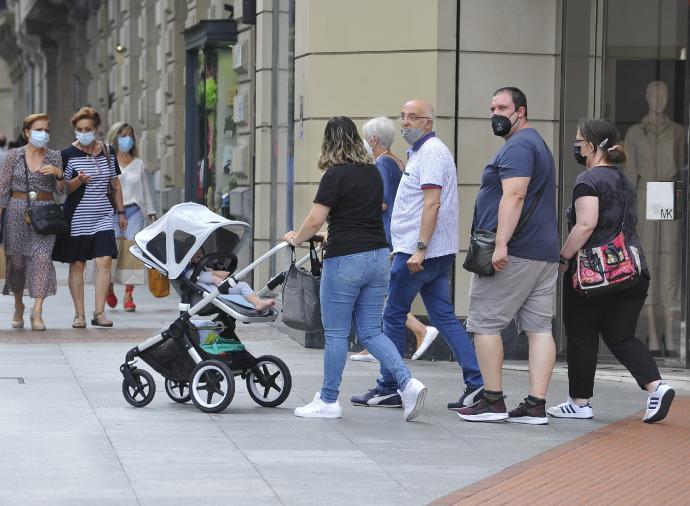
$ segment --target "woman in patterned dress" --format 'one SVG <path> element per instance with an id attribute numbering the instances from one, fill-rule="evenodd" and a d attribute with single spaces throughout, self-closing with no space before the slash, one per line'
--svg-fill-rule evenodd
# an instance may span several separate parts
<path id="1" fill-rule="evenodd" d="M 15 300 L 15 311 L 11 322 L 12 328 L 23 328 L 25 307 L 22 300 L 24 289 L 28 288 L 29 296 L 35 300 L 30 314 L 32 330 L 43 331 L 46 327 L 42 319 L 42 308 L 45 297 L 56 294 L 56 275 L 51 256 L 56 236 L 38 234 L 27 220 L 27 198 L 32 199 L 31 206 L 41 206 L 54 203 L 53 193 L 63 193 L 64 179 L 60 153 L 46 148 L 49 139 L 50 117 L 43 113 L 26 116 L 22 126 L 22 136 L 29 142 L 26 146 L 10 150 L 0 173 L 0 215 L 6 212 L 3 238 L 7 260 L 6 283 L 3 290 L 4 295 L 14 294 Z"/>
<path id="2" fill-rule="evenodd" d="M 70 263 L 69 274 L 69 286 L 75 308 L 74 328 L 86 328 L 84 300 L 84 269 L 88 260 L 94 260 L 96 267 L 95 294 L 95 310 L 90 324 L 100 327 L 112 327 L 113 323 L 104 316 L 105 300 L 110 285 L 112 260 L 118 256 L 114 227 L 114 212 L 118 214 L 118 223 L 120 230 L 125 230 L 127 226 L 121 187 L 118 177 L 120 173 L 114 147 L 95 140 L 96 132 L 101 122 L 99 114 L 90 107 L 83 107 L 72 117 L 72 124 L 75 130 L 76 142 L 61 151 L 68 195 L 64 207 L 65 215 L 70 223 L 70 235 L 60 242 L 60 249 L 54 256 L 57 260 Z"/>

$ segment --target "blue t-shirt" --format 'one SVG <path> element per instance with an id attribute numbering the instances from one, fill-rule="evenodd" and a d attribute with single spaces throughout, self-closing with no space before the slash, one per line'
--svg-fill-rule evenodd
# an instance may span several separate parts
<path id="1" fill-rule="evenodd" d="M 558 262 L 560 250 L 557 224 L 556 201 L 556 184 L 555 163 L 552 153 L 536 130 L 532 128 L 525 128 L 511 136 L 484 170 L 475 207 L 475 229 L 490 230 L 495 231 L 497 227 L 499 202 L 502 196 L 502 180 L 514 177 L 531 177 L 522 211 L 523 217 L 533 205 L 537 192 L 544 186 L 540 199 L 529 220 L 515 236 L 508 242 L 508 251 L 509 255 L 527 259 L 551 262 Z"/>
<path id="2" fill-rule="evenodd" d="M 386 210 L 382 212 L 382 217 L 385 234 L 390 249 L 392 249 L 390 226 L 393 207 L 397 191 L 401 178 L 402 173 L 395 160 L 388 156 L 380 156 L 375 163 L 383 182 L 384 194 L 383 201 L 387 206 Z"/>

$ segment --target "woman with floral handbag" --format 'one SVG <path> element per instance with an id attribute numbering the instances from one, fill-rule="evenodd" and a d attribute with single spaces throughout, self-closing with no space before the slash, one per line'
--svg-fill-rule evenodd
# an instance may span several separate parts
<path id="1" fill-rule="evenodd" d="M 645 301 L 649 284 L 649 273 L 636 229 L 637 218 L 634 188 L 617 165 L 626 161 L 625 151 L 618 143 L 618 134 L 613 124 L 603 119 L 586 119 L 579 122 L 574 147 L 575 160 L 587 168 L 576 179 L 573 190 L 572 205 L 567 212 L 570 233 L 561 250 L 561 272 L 566 273 L 563 285 L 563 316 L 567 342 L 569 396 L 566 401 L 547 410 L 548 415 L 559 418 L 593 418 L 593 411 L 588 399 L 592 398 L 600 335 L 616 358 L 628 369 L 642 389 L 649 393 L 643 421 L 647 423 L 658 422 L 666 417 L 675 393 L 672 387 L 662 381 L 658 368 L 647 346 L 635 336 L 637 321 Z"/>

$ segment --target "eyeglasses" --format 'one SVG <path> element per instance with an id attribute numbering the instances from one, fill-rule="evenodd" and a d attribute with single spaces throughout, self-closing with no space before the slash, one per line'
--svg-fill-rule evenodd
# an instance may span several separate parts
<path id="1" fill-rule="evenodd" d="M 405 121 L 406 119 L 413 122 L 417 121 L 419 119 L 431 119 L 430 117 L 424 116 L 418 116 L 417 114 L 413 113 L 409 114 L 401 113 L 399 117 L 401 121 Z"/>

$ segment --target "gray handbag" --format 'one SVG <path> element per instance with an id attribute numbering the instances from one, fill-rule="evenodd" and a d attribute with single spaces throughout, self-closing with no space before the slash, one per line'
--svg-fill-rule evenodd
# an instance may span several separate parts
<path id="1" fill-rule="evenodd" d="M 286 275 L 283 285 L 283 295 L 282 320 L 285 325 L 294 329 L 311 332 L 323 331 L 320 306 L 320 287 L 321 265 L 314 242 L 310 241 L 310 253 L 311 267 L 310 271 L 295 265 L 295 258 L 294 247 L 292 263 Z"/>

